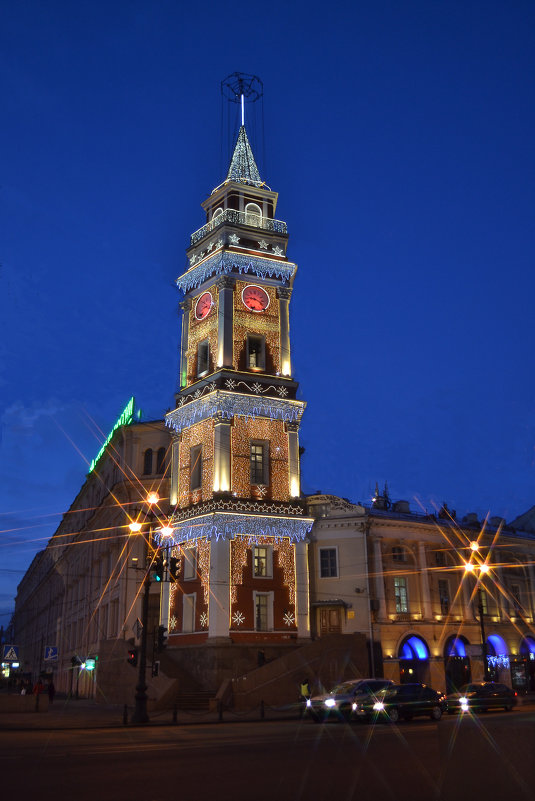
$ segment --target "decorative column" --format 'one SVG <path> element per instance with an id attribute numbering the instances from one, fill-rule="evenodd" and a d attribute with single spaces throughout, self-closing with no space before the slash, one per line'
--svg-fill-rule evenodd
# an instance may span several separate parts
<path id="1" fill-rule="evenodd" d="M 209 602 L 209 621 L 208 634 L 209 638 L 220 637 L 229 638 L 230 614 L 230 540 L 221 538 L 217 540 L 213 538 L 210 542 L 210 557 L 209 580 L 210 593 Z"/>
<path id="2" fill-rule="evenodd" d="M 222 276 L 216 282 L 216 286 L 218 290 L 218 336 L 217 367 L 233 368 L 233 295 L 235 283 L 235 279 L 229 276 Z"/>
<path id="3" fill-rule="evenodd" d="M 288 435 L 289 463 L 289 491 L 291 499 L 300 497 L 300 469 L 298 433 L 299 429 L 299 423 L 295 423 L 287 422 L 286 428 Z"/>
<path id="4" fill-rule="evenodd" d="M 429 583 L 429 575 L 427 569 L 425 546 L 423 542 L 418 542 L 419 564 L 421 579 L 422 606 L 424 619 L 429 620 L 432 618 L 432 610 Z"/>
<path id="5" fill-rule="evenodd" d="M 214 418 L 214 473 L 213 488 L 214 492 L 229 492 L 231 489 L 231 420 L 224 418 L 220 411 Z"/>
<path id="6" fill-rule="evenodd" d="M 181 436 L 174 434 L 171 447 L 171 467 L 170 490 L 170 506 L 177 506 L 179 499 L 179 462 L 180 442 Z"/>
<path id="7" fill-rule="evenodd" d="M 497 610 L 501 622 L 507 622 L 509 619 L 509 603 L 505 594 L 498 591 L 497 604 L 498 609 Z M 507 590 L 508 588 L 504 580 L 504 574 L 501 566 L 493 568 L 497 571 L 499 579 L 499 586 Z M 512 613 L 516 615 L 516 610 Z M 491 597 L 487 594 L 488 599 Z"/>
<path id="8" fill-rule="evenodd" d="M 381 539 L 376 537 L 373 541 L 374 551 L 375 581 L 375 589 L 376 597 L 379 603 L 378 616 L 379 621 L 386 621 L 387 615 L 385 593 L 383 574 L 383 566 L 381 548 Z"/>
<path id="9" fill-rule="evenodd" d="M 188 341 L 189 315 L 192 304 L 190 299 L 187 298 L 179 304 L 182 311 L 182 330 L 181 337 L 180 360 L 180 377 L 179 375 L 180 390 L 187 385 L 187 359 Z"/>
<path id="10" fill-rule="evenodd" d="M 294 544 L 295 562 L 295 582 L 296 604 L 296 620 L 299 638 L 310 638 L 309 600 L 309 584 L 308 561 L 308 542 L 305 540 L 300 540 Z"/>
<path id="11" fill-rule="evenodd" d="M 291 360 L 290 349 L 289 326 L 289 302 L 291 297 L 292 289 L 285 287 L 279 287 L 276 292 L 279 300 L 280 336 L 280 355 L 281 375 L 291 377 Z"/>

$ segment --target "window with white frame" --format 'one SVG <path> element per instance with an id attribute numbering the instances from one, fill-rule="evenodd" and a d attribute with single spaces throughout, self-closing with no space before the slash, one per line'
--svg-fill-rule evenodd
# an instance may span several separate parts
<path id="1" fill-rule="evenodd" d="M 184 558 L 184 580 L 194 580 L 197 576 L 197 547 L 191 547 L 189 548 L 184 548 L 183 552 Z"/>
<path id="2" fill-rule="evenodd" d="M 245 205 L 246 225 L 261 226 L 262 212 L 259 206 L 255 203 L 249 203 Z"/>
<path id="3" fill-rule="evenodd" d="M 267 593 L 255 593 L 255 631 L 267 631 L 269 628 L 269 617 L 270 595 Z"/>
<path id="4" fill-rule="evenodd" d="M 262 371 L 266 369 L 265 354 L 265 340 L 264 336 L 255 334 L 248 334 L 246 342 L 246 364 L 248 369 L 255 371 Z"/>
<path id="5" fill-rule="evenodd" d="M 195 617 L 196 597 L 196 593 L 188 595 L 183 595 L 183 624 L 182 628 L 183 632 L 193 632 L 195 628 Z"/>
<path id="6" fill-rule="evenodd" d="M 319 548 L 320 574 L 320 578 L 327 578 L 338 577 L 337 552 L 337 548 Z"/>
<path id="7" fill-rule="evenodd" d="M 272 577 L 272 549 L 268 546 L 254 546 L 253 551 L 253 561 L 254 577 Z"/>
<path id="8" fill-rule="evenodd" d="M 394 546 L 392 549 L 392 560 L 398 562 L 402 562 L 406 561 L 406 553 L 404 548 L 400 546 Z"/>
<path id="9" fill-rule="evenodd" d="M 408 613 L 407 579 L 404 577 L 394 577 L 394 585 L 395 607 L 397 613 Z"/>
<path id="10" fill-rule="evenodd" d="M 250 441 L 250 483 L 253 485 L 269 485 L 269 443 L 265 441 Z"/>

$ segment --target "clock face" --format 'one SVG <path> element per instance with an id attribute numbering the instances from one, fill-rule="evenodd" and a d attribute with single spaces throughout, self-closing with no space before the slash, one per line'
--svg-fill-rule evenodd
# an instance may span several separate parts
<path id="1" fill-rule="evenodd" d="M 195 315 L 196 319 L 201 320 L 205 318 L 208 314 L 212 306 L 213 301 L 212 296 L 210 292 L 204 292 L 199 298 L 196 305 L 195 310 Z"/>
<path id="2" fill-rule="evenodd" d="M 270 301 L 269 295 L 267 293 L 262 287 L 255 285 L 247 285 L 242 292 L 242 299 L 245 306 L 249 309 L 255 312 L 262 312 L 268 308 Z"/>

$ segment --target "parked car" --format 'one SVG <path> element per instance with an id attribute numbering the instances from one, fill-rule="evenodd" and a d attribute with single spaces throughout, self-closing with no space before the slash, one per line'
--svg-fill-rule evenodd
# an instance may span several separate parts
<path id="1" fill-rule="evenodd" d="M 342 720 L 349 720 L 352 716 L 353 704 L 369 700 L 374 701 L 379 691 L 393 684 L 391 680 L 367 678 L 347 681 L 335 686 L 330 693 L 314 696 L 308 700 L 306 705 L 307 713 L 314 721 L 319 722 L 329 717 L 333 717 Z"/>
<path id="2" fill-rule="evenodd" d="M 497 682 L 477 682 L 462 686 L 458 692 L 447 695 L 448 710 L 450 714 L 471 709 L 475 711 L 486 711 L 492 708 L 502 708 L 509 712 L 517 703 L 517 693 L 505 685 Z"/>
<path id="3" fill-rule="evenodd" d="M 362 702 L 356 702 L 353 708 L 353 713 L 358 720 L 389 720 L 396 723 L 400 718 L 407 720 L 417 716 L 428 716 L 433 720 L 439 721 L 447 707 L 445 696 L 424 684 L 418 683 L 409 683 L 405 684 L 395 684 L 380 691 L 375 699 L 371 698 Z"/>

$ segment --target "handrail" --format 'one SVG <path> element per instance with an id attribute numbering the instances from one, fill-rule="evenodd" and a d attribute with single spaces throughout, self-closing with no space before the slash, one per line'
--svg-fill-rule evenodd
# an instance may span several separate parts
<path id="1" fill-rule="evenodd" d="M 193 246 L 211 232 L 224 223 L 229 223 L 239 225 L 246 225 L 268 231 L 285 234 L 287 233 L 287 226 L 285 222 L 251 213 L 247 213 L 231 209 L 226 209 L 191 235 L 190 240 L 190 246 Z"/>

